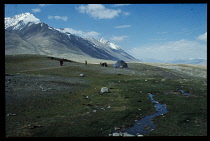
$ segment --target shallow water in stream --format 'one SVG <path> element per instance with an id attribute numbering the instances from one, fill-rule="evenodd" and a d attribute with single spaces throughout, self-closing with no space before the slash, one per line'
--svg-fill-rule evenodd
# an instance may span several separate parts
<path id="1" fill-rule="evenodd" d="M 166 107 L 166 104 L 162 104 L 157 101 L 155 101 L 153 97 L 154 97 L 154 95 L 149 93 L 148 95 L 152 103 L 154 103 L 154 106 L 156 110 L 156 113 L 152 114 L 153 115 L 145 116 L 145 117 L 141 119 L 136 121 L 133 126 L 125 130 L 124 133 L 127 133 L 131 135 L 135 135 L 134 136 L 138 134 L 142 135 L 146 134 L 155 129 L 156 125 L 152 122 L 153 118 L 158 116 L 166 114 L 168 111 Z M 180 92 L 182 96 L 183 95 L 190 95 L 190 93 L 188 93 L 178 88 L 177 89 L 176 91 Z M 115 133 L 120 133 L 122 132 L 115 131 Z M 172 94 L 170 93 L 164 93 L 167 94 Z"/>
<path id="2" fill-rule="evenodd" d="M 136 121 L 134 125 L 134 126 L 131 127 L 124 131 L 125 132 L 129 133 L 130 134 L 136 135 L 138 133 L 141 135 L 148 133 L 153 130 L 154 130 L 156 125 L 152 122 L 152 120 L 154 117 L 162 115 L 168 112 L 168 111 L 165 104 L 162 104 L 157 101 L 155 101 L 152 94 L 148 94 L 148 95 L 153 103 L 155 103 L 155 105 L 154 106 L 157 112 L 151 115 L 147 116 L 146 116 L 140 120 Z"/>

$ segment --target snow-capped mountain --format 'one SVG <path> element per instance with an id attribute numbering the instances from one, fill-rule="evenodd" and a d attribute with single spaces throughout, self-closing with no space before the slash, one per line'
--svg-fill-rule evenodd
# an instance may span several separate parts
<path id="1" fill-rule="evenodd" d="M 9 55 L 10 54 L 38 54 L 52 56 L 60 57 L 64 57 L 70 59 L 76 60 L 76 58 L 91 58 L 109 60 L 116 60 L 135 61 L 139 61 L 124 51 L 118 46 L 104 39 L 97 40 L 93 38 L 84 38 L 71 34 L 68 30 L 59 28 L 59 29 L 51 27 L 47 24 L 42 22 L 32 14 L 28 13 L 25 13 L 11 17 L 5 18 L 5 53 Z"/>
<path id="2" fill-rule="evenodd" d="M 33 14 L 28 13 L 25 13 L 11 17 L 5 18 L 5 29 L 16 30 L 20 30 L 26 26 L 28 25 L 29 27 L 31 23 L 32 24 L 37 24 L 42 22 L 33 15 Z"/>

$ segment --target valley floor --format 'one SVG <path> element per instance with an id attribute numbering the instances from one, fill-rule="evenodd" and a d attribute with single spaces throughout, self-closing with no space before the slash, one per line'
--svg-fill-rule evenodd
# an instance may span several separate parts
<path id="1" fill-rule="evenodd" d="M 155 113 L 154 105 L 149 98 L 148 93 L 152 93 L 157 101 L 166 105 L 169 112 L 161 116 L 156 117 L 153 121 L 156 125 L 155 129 L 143 136 L 207 136 L 207 81 L 206 77 L 207 71 L 205 67 L 197 67 L 190 65 L 184 65 L 137 63 L 128 63 L 128 69 L 114 69 L 112 64 L 108 64 L 108 67 L 102 67 L 97 64 L 90 64 L 86 65 L 82 63 L 70 62 L 64 62 L 64 66 L 59 66 L 59 61 L 50 59 L 45 56 L 33 55 L 5 55 L 5 99 L 6 137 L 84 137 L 107 136 L 117 129 L 122 132 L 133 125 L 135 121 L 143 118 L 148 115 Z M 190 93 L 190 95 L 181 95 L 176 92 L 177 88 L 182 88 L 182 90 Z M 109 93 L 100 94 L 101 87 L 109 87 Z M 80 74 L 84 74 L 84 77 L 79 77 Z"/>

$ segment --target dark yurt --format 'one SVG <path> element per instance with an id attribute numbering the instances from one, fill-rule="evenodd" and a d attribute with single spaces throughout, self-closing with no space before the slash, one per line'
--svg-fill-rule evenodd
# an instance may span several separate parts
<path id="1" fill-rule="evenodd" d="M 114 64 L 115 69 L 116 68 L 128 68 L 127 63 L 126 63 L 122 60 L 120 60 L 118 61 Z"/>

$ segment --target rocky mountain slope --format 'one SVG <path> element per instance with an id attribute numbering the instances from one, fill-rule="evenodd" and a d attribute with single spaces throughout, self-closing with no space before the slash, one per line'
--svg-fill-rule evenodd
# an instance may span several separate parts
<path id="1" fill-rule="evenodd" d="M 65 58 L 75 60 L 77 61 L 81 59 L 96 59 L 111 60 L 116 61 L 121 59 L 126 61 L 135 62 L 139 61 L 124 51 L 118 46 L 104 39 L 97 40 L 93 38 L 84 38 L 74 35 L 70 33 L 64 29 L 57 29 L 52 27 L 47 24 L 42 22 L 38 19 L 32 14 L 28 13 L 25 13 L 11 17 L 5 18 L 5 55 L 22 54 L 38 54 Z"/>

